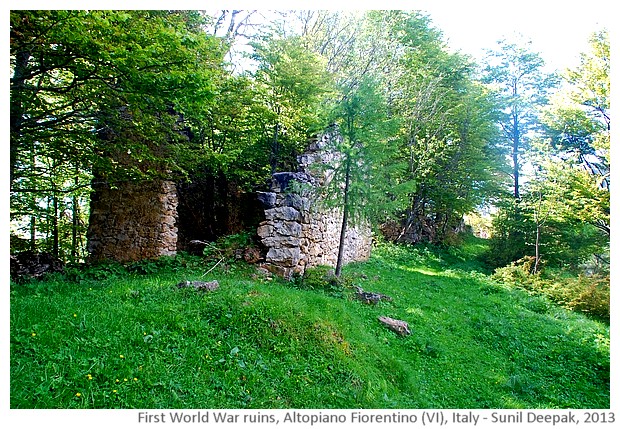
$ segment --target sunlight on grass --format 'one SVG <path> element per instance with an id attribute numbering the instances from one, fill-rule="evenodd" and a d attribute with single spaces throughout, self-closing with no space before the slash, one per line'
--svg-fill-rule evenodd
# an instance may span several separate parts
<path id="1" fill-rule="evenodd" d="M 406 271 L 415 272 L 428 276 L 436 276 L 442 274 L 435 271 L 430 270 L 421 268 L 405 267 L 400 266 L 400 268 Z"/>

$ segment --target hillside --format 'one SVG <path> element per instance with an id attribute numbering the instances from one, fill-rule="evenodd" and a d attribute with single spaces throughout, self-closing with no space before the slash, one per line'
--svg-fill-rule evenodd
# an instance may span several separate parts
<path id="1" fill-rule="evenodd" d="M 469 241 L 466 247 L 450 251 L 379 244 L 369 262 L 351 264 L 345 267 L 346 286 L 325 286 L 317 273 L 304 281 L 288 282 L 256 273 L 254 266 L 231 263 L 217 265 L 184 255 L 162 262 L 142 262 L 127 269 L 114 265 L 49 277 L 46 281 L 11 286 L 11 408 L 595 408 L 610 408 L 609 326 L 561 308 L 541 298 L 493 282 L 474 260 L 483 245 L 482 241 Z M 352 285 L 391 296 L 393 301 L 369 305 L 353 299 Z M 376 318 L 383 315 L 407 321 L 412 334 L 403 338 L 383 327 Z M 175 287 L 179 281 L 186 280 L 218 280 L 220 288 L 210 293 Z"/>

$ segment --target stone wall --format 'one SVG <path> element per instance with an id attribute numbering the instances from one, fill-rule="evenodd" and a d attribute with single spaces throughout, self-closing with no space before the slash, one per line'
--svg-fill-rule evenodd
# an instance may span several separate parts
<path id="1" fill-rule="evenodd" d="M 139 183 L 124 183 L 116 189 L 104 183 L 94 183 L 91 198 L 91 205 L 88 235 L 88 246 L 90 261 L 109 260 L 128 262 L 176 254 L 177 246 L 177 229 L 175 225 L 177 217 L 177 197 L 175 183 L 168 181 L 154 181 Z"/>
<path id="2" fill-rule="evenodd" d="M 307 152 L 298 157 L 300 167 L 298 172 L 281 172 L 273 175 L 271 191 L 258 194 L 263 205 L 264 219 L 259 225 L 257 231 L 266 250 L 265 267 L 275 273 L 288 278 L 294 273 L 303 273 L 309 267 L 321 265 L 336 266 L 342 217 L 342 213 L 339 209 L 326 210 L 320 208 L 315 191 L 319 185 L 327 183 L 331 178 L 324 169 L 316 168 L 322 164 L 339 162 L 339 155 L 328 149 L 333 139 L 340 138 L 336 132 L 327 133 L 311 143 Z M 89 261 L 112 260 L 128 262 L 175 254 L 181 244 L 179 240 L 179 199 L 174 182 L 153 180 L 149 182 L 120 184 L 115 188 L 102 181 L 94 181 L 88 232 Z M 349 227 L 346 233 L 344 263 L 369 258 L 371 246 L 370 227 Z M 186 222 L 186 236 L 196 234 L 190 222 Z"/>
<path id="3" fill-rule="evenodd" d="M 296 272 L 302 274 L 307 268 L 320 265 L 336 266 L 342 218 L 342 210 L 334 209 L 328 210 L 320 208 L 313 189 L 331 179 L 328 172 L 316 167 L 322 164 L 338 162 L 338 154 L 328 150 L 332 139 L 340 138 L 336 132 L 327 133 L 311 143 L 307 152 L 299 157 L 300 170 L 296 172 L 286 172 L 273 174 L 271 192 L 259 193 L 259 198 L 264 206 L 265 219 L 259 226 L 257 232 L 267 250 L 264 267 L 277 274 L 287 278 Z M 349 227 L 346 232 L 344 262 L 365 260 L 370 256 L 371 244 L 371 229 L 367 227 Z"/>

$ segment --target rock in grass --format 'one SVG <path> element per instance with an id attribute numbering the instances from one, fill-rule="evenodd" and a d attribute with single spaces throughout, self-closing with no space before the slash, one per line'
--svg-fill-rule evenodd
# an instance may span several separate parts
<path id="1" fill-rule="evenodd" d="M 385 316 L 381 316 L 377 319 L 391 330 L 403 336 L 410 335 L 411 333 L 408 326 L 408 323 L 404 321 L 390 318 Z"/>
<path id="2" fill-rule="evenodd" d="M 177 288 L 183 288 L 192 287 L 198 291 L 213 291 L 219 288 L 219 284 L 217 280 L 208 282 L 198 281 L 183 281 L 177 284 Z"/>
<path id="3" fill-rule="evenodd" d="M 355 297 L 359 300 L 367 304 L 376 304 L 380 301 L 392 301 L 391 297 L 379 293 L 371 292 L 364 291 L 361 287 L 355 286 L 356 292 Z"/>

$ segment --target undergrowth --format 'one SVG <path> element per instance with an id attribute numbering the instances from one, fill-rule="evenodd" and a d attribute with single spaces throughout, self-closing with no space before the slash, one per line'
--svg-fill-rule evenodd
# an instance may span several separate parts
<path id="1" fill-rule="evenodd" d="M 493 278 L 499 281 L 525 290 L 533 294 L 546 297 L 556 303 L 569 309 L 584 313 L 608 323 L 610 319 L 610 279 L 609 274 L 605 275 L 595 274 L 587 276 L 583 274 L 571 275 L 565 272 L 546 269 L 537 273 L 532 273 L 533 257 L 526 257 L 505 267 L 496 269 Z"/>

